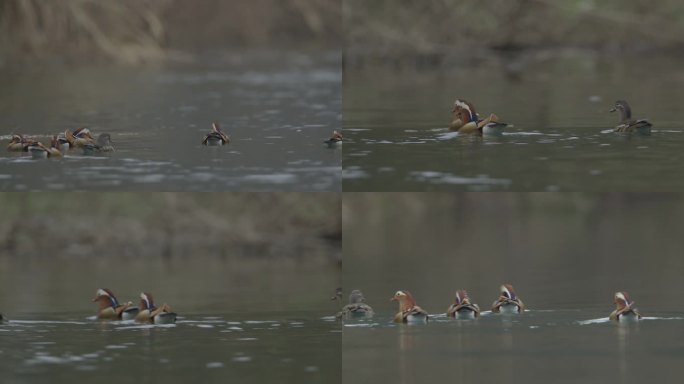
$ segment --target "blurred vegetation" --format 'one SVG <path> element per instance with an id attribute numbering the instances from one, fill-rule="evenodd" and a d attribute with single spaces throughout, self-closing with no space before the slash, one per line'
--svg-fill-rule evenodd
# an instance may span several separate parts
<path id="1" fill-rule="evenodd" d="M 89 62 L 100 59 L 132 64 L 158 61 L 168 56 L 170 50 L 203 50 L 261 46 L 336 49 L 341 35 L 341 11 L 340 0 L 192 0 L 120 0 L 114 1 L 80 0 L 47 1 L 39 0 L 0 0 L 0 66 L 16 63 L 31 63 L 44 59 L 64 59 L 75 62 Z"/>
<path id="2" fill-rule="evenodd" d="M 330 193 L 131 193 L 2 193 L 0 197 L 0 258 L 27 260 L 47 258 L 84 259 L 124 258 L 181 259 L 193 260 L 198 257 L 234 258 L 238 257 L 266 259 L 271 258 L 314 259 L 336 263 L 341 263 L 341 195 Z"/>
<path id="3" fill-rule="evenodd" d="M 367 1 L 363 0 L 346 0 L 343 4 L 343 15 L 345 27 L 345 53 L 384 53 L 402 51 L 421 53 L 439 53 L 452 52 L 472 54 L 480 49 L 507 50 L 560 48 L 587 48 L 610 52 L 637 51 L 658 49 L 679 50 L 684 46 L 684 3 L 677 0 L 664 0 L 655 2 L 647 0 L 568 0 L 564 1 L 542 0 L 430 0 L 423 1 L 389 0 Z"/>

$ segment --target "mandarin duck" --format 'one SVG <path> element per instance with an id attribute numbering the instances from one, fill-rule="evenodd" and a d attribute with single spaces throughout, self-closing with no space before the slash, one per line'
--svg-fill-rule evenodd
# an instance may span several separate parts
<path id="1" fill-rule="evenodd" d="M 501 293 L 499 298 L 492 304 L 492 312 L 499 313 L 522 313 L 524 310 L 524 305 L 521 299 L 519 298 L 514 290 L 512 285 L 508 284 L 503 284 L 500 288 Z"/>
<path id="2" fill-rule="evenodd" d="M 394 322 L 403 323 L 408 323 L 427 322 L 429 317 L 428 313 L 418 306 L 409 291 L 396 291 L 394 296 L 389 300 L 394 301 L 398 301 L 399 305 L 399 312 L 394 317 Z"/>

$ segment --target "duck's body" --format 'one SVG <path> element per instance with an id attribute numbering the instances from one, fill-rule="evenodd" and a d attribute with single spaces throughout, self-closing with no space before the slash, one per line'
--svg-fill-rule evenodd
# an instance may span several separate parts
<path id="1" fill-rule="evenodd" d="M 107 133 L 103 133 L 99 135 L 96 143 L 92 142 L 87 143 L 83 147 L 83 155 L 92 155 L 97 153 L 106 152 L 110 152 L 114 151 L 113 144 L 111 140 L 111 135 Z"/>
<path id="2" fill-rule="evenodd" d="M 172 312 L 171 311 L 171 307 L 164 303 L 161 307 L 157 308 L 154 304 L 152 294 L 144 292 L 140 294 L 140 299 L 141 297 L 139 308 L 140 310 L 134 319 L 138 322 L 158 324 L 171 324 L 176 322 L 177 314 Z"/>
<path id="3" fill-rule="evenodd" d="M 342 309 L 337 315 L 336 318 L 350 319 L 369 318 L 373 316 L 374 312 L 372 308 L 365 303 L 365 298 L 360 290 L 353 290 L 349 297 L 349 304 L 345 305 Z"/>
<path id="4" fill-rule="evenodd" d="M 399 312 L 394 317 L 394 322 L 403 323 L 424 323 L 428 321 L 429 317 L 428 313 L 418 306 L 409 291 L 397 291 L 393 297 L 390 300 L 399 302 Z"/>
<path id="5" fill-rule="evenodd" d="M 324 142 L 327 146 L 332 148 L 336 147 L 341 146 L 343 141 L 343 137 L 341 133 L 335 130 L 332 135 L 330 139 L 324 141 Z"/>
<path id="6" fill-rule="evenodd" d="M 96 297 L 91 301 L 99 303 L 99 307 L 97 317 L 104 320 L 127 320 L 132 319 L 138 314 L 138 308 L 134 307 L 131 302 L 120 304 L 111 290 L 99 288 L 96 293 Z"/>
<path id="7" fill-rule="evenodd" d="M 67 129 L 64 133 L 64 135 L 69 144 L 70 148 L 82 148 L 85 146 L 94 142 L 94 138 L 88 128 L 82 127 L 76 129 L 73 133 Z"/>
<path id="8" fill-rule="evenodd" d="M 26 138 L 20 134 L 13 134 L 11 139 L 7 147 L 7 151 L 18 152 L 28 152 L 28 147 L 36 141 Z"/>
<path id="9" fill-rule="evenodd" d="M 634 120 L 631 115 L 631 109 L 628 103 L 624 100 L 618 100 L 610 111 L 611 112 L 620 111 L 621 118 L 620 119 L 620 123 L 614 128 L 614 132 L 628 133 L 633 132 L 645 135 L 650 135 L 651 131 L 652 125 L 648 120 L 644 119 Z"/>
<path id="10" fill-rule="evenodd" d="M 524 312 L 524 305 L 521 299 L 517 295 L 513 288 L 511 284 L 503 284 L 500 288 L 500 296 L 492 305 L 492 312 L 496 313 L 513 314 L 518 314 Z"/>
<path id="11" fill-rule="evenodd" d="M 450 127 L 451 130 L 466 134 L 478 134 L 497 135 L 502 133 L 505 128 L 510 125 L 498 121 L 498 116 L 494 114 L 490 114 L 486 119 L 480 119 L 472 104 L 462 99 L 457 99 L 454 103 L 452 111 L 453 117 Z"/>
<path id="12" fill-rule="evenodd" d="M 60 151 L 55 146 L 54 148 L 55 142 L 53 137 L 53 143 L 51 147 L 47 147 L 39 142 L 34 142 L 29 146 L 27 151 L 31 153 L 33 159 L 39 159 L 51 157 L 58 157 L 62 155 Z"/>
<path id="13" fill-rule="evenodd" d="M 639 309 L 634 308 L 634 301 L 632 301 L 627 292 L 616 292 L 614 298 L 614 303 L 616 304 L 616 308 L 609 316 L 610 320 L 621 322 L 632 322 L 637 321 L 641 319 L 641 315 L 638 310 Z"/>
<path id="14" fill-rule="evenodd" d="M 470 298 L 465 290 L 458 290 L 456 293 L 454 303 L 448 308 L 447 313 L 448 316 L 458 319 L 473 319 L 477 318 L 480 314 L 480 310 L 478 305 L 470 302 Z"/>
<path id="15" fill-rule="evenodd" d="M 229 137 L 225 133 L 221 131 L 217 123 L 212 123 L 212 128 L 210 132 L 206 135 L 202 142 L 203 145 L 214 146 L 219 146 L 228 144 L 230 141 Z"/>
<path id="16" fill-rule="evenodd" d="M 58 149 L 63 153 L 66 153 L 70 148 L 70 144 L 66 137 L 64 133 L 59 133 L 56 137 L 56 145 L 53 145 Z"/>

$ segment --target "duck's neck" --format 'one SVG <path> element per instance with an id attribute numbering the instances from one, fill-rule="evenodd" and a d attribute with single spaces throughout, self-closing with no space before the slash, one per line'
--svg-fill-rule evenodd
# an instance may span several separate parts
<path id="1" fill-rule="evenodd" d="M 627 105 L 623 105 L 621 109 L 620 108 L 621 117 L 622 121 L 626 121 L 630 119 L 631 119 L 631 108 Z"/>

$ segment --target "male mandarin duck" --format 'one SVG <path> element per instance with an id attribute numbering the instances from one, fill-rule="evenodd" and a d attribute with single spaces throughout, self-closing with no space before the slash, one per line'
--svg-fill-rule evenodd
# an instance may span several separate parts
<path id="1" fill-rule="evenodd" d="M 500 288 L 501 296 L 492 304 L 492 312 L 499 313 L 522 313 L 524 310 L 524 305 L 521 299 L 518 297 L 513 288 L 511 284 L 503 284 Z"/>
<path id="2" fill-rule="evenodd" d="M 396 291 L 394 296 L 390 300 L 399 302 L 399 311 L 394 318 L 394 322 L 404 323 L 427 322 L 429 317 L 427 312 L 418 306 L 409 291 Z"/>
<path id="3" fill-rule="evenodd" d="M 614 321 L 622 322 L 637 321 L 642 317 L 638 310 L 639 309 L 634 308 L 634 301 L 632 301 L 627 292 L 616 292 L 614 298 L 614 302 L 616 305 L 616 309 L 610 314 L 609 318 Z"/>
<path id="4" fill-rule="evenodd" d="M 83 150 L 84 155 L 91 155 L 96 153 L 105 152 L 109 152 L 114 151 L 113 143 L 111 140 L 111 135 L 107 133 L 103 133 L 99 135 L 96 143 L 90 142 L 84 145 Z"/>
<path id="5" fill-rule="evenodd" d="M 324 143 L 328 145 L 328 147 L 332 148 L 335 147 L 342 145 L 343 137 L 341 133 L 335 130 L 332 135 L 329 139 L 324 141 Z"/>
<path id="6" fill-rule="evenodd" d="M 335 316 L 338 318 L 350 319 L 357 318 L 368 318 L 373 316 L 374 312 L 372 308 L 365 303 L 365 298 L 360 290 L 353 290 L 349 297 L 349 304 L 345 305 L 340 312 Z M 341 300 L 341 290 L 340 294 L 333 297 L 333 300 L 340 298 Z"/>
<path id="7" fill-rule="evenodd" d="M 26 138 L 20 134 L 13 134 L 11 139 L 7 147 L 7 151 L 22 152 L 28 152 L 28 147 L 36 141 Z"/>
<path id="8" fill-rule="evenodd" d="M 144 292 L 140 294 L 140 299 L 139 312 L 135 318 L 135 320 L 139 322 L 159 324 L 168 324 L 175 323 L 177 315 L 176 313 L 171 312 L 171 307 L 165 303 L 159 308 L 155 307 L 152 295 L 149 293 Z"/>
<path id="9" fill-rule="evenodd" d="M 34 159 L 53 157 L 58 157 L 62 155 L 60 151 L 55 146 L 56 144 L 54 137 L 50 148 L 48 148 L 40 142 L 35 142 L 29 145 L 28 150 L 31 154 Z"/>
<path id="10" fill-rule="evenodd" d="M 494 114 L 490 114 L 486 119 L 479 119 L 479 115 L 477 114 L 473 105 L 465 100 L 457 99 L 454 103 L 452 110 L 453 115 L 453 119 L 450 125 L 450 130 L 457 131 L 460 133 L 472 133 L 495 134 L 500 134 L 508 124 L 498 121 L 498 117 Z"/>
<path id="11" fill-rule="evenodd" d="M 215 121 L 212 125 L 212 129 L 205 137 L 202 142 L 203 145 L 214 146 L 219 146 L 228 144 L 230 140 L 228 136 L 220 130 L 219 126 Z"/>
<path id="12" fill-rule="evenodd" d="M 67 129 L 64 133 L 65 137 L 69 144 L 71 148 L 81 148 L 88 144 L 93 143 L 94 139 L 89 129 L 84 127 L 76 129 L 73 133 Z"/>
<path id="13" fill-rule="evenodd" d="M 478 305 L 470 303 L 470 298 L 465 290 L 457 290 L 456 293 L 454 303 L 448 308 L 447 313 L 448 317 L 453 317 L 459 319 L 474 319 L 480 315 L 480 310 Z"/>
<path id="14" fill-rule="evenodd" d="M 97 317 L 100 319 L 115 320 L 119 319 L 128 320 L 135 318 L 138 313 L 138 308 L 134 307 L 131 302 L 120 304 L 110 289 L 105 289 L 99 288 L 96 293 L 96 297 L 91 301 L 95 302 L 99 302 L 99 308 Z"/>
<path id="15" fill-rule="evenodd" d="M 625 100 L 618 100 L 609 112 L 620 111 L 620 123 L 614 128 L 614 132 L 635 132 L 646 135 L 650 135 L 652 124 L 648 120 L 644 119 L 636 120 L 631 117 L 631 108 Z"/>

